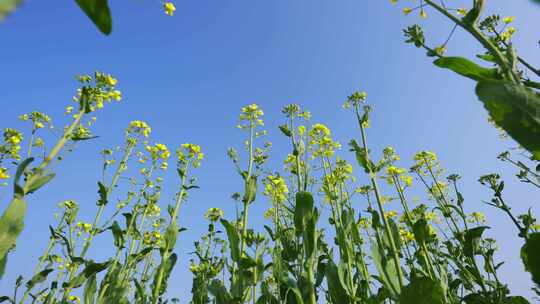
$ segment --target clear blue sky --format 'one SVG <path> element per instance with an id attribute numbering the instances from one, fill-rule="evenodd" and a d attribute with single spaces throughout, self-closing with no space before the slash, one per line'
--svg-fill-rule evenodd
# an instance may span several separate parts
<path id="1" fill-rule="evenodd" d="M 164 16 L 159 1 L 112 1 L 114 28 L 111 37 L 101 35 L 71 0 L 56 5 L 46 1 L 29 0 L 0 26 L 0 127 L 19 126 L 16 116 L 34 110 L 46 111 L 59 122 L 76 86 L 73 75 L 101 70 L 116 75 L 125 100 L 109 107 L 99 115 L 95 131 L 100 138 L 80 146 L 59 168 L 57 178 L 37 195 L 31 197 L 26 226 L 16 250 L 11 255 L 6 277 L 0 283 L 2 293 L 10 292 L 15 278 L 20 273 L 28 275 L 46 244 L 56 204 L 64 199 L 76 199 L 82 206 L 82 218 L 90 222 L 95 210 L 96 182 L 100 174 L 99 150 L 121 143 L 124 129 L 131 119 L 145 120 L 152 126 L 154 139 L 172 146 L 187 142 L 200 143 L 207 157 L 198 173 L 200 187 L 181 211 L 180 224 L 190 230 L 181 234 L 177 251 L 181 258 L 170 282 L 169 293 L 181 297 L 184 304 L 191 287 L 191 274 L 186 270 L 192 245 L 205 229 L 202 213 L 210 207 L 221 207 L 229 217 L 233 216 L 232 192 L 241 191 L 242 185 L 225 153 L 229 146 L 241 147 L 243 136 L 235 127 L 240 107 L 256 101 L 265 111 L 269 137 L 274 143 L 273 160 L 276 164 L 289 150 L 276 128 L 282 121 L 280 110 L 285 103 L 299 103 L 312 111 L 313 121 L 328 124 L 342 144 L 357 135 L 352 117 L 341 109 L 342 100 L 354 90 L 366 90 L 375 110 L 370 133 L 372 148 L 378 150 L 391 143 L 406 161 L 419 149 L 435 150 L 448 171 L 460 173 L 468 210 L 484 210 L 501 248 L 498 257 L 508 262 L 502 267 L 502 280 L 508 283 L 514 293 L 530 296 L 531 282 L 519 259 L 520 241 L 509 219 L 481 203 L 491 195 L 476 182 L 480 175 L 497 171 L 506 178 L 508 200 L 517 212 L 539 204 L 537 195 L 515 181 L 514 170 L 496 160 L 496 155 L 514 142 L 500 140 L 495 130 L 486 123 L 487 114 L 473 92 L 473 82 L 433 66 L 424 52 L 403 43 L 402 27 L 419 21 L 427 26 L 428 43 L 441 44 L 451 27 L 436 17 L 435 11 L 428 11 L 429 19 L 421 22 L 417 16 L 405 17 L 387 1 L 313 1 L 301 0 L 241 1 L 177 0 L 175 17 Z M 516 43 L 523 56 L 538 66 L 538 22 L 540 7 L 523 0 L 490 0 L 488 10 L 516 16 Z M 478 45 L 462 32 L 457 32 L 450 43 L 448 53 L 457 55 L 479 50 Z M 262 198 L 253 207 L 251 223 L 259 223 L 268 203 Z M 104 256 L 113 244 L 105 240 L 92 253 Z M 4 188 L 0 196 L 5 207 L 9 195 Z M 176 177 L 171 173 L 167 191 L 171 192 Z M 457 6 L 468 5 L 470 1 L 453 1 Z"/>

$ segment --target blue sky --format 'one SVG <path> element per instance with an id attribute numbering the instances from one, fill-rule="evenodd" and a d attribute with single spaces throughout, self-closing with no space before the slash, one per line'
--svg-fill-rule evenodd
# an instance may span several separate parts
<path id="1" fill-rule="evenodd" d="M 60 4 L 29 0 L 0 26 L 0 83 L 1 127 L 20 126 L 16 116 L 34 110 L 46 111 L 58 122 L 76 87 L 73 75 L 101 70 L 116 75 L 124 95 L 123 103 L 112 105 L 99 114 L 94 133 L 100 137 L 90 143 L 82 143 L 58 169 L 56 179 L 36 196 L 31 197 L 26 226 L 16 250 L 11 255 L 6 277 L 0 284 L 0 292 L 8 293 L 17 274 L 29 274 L 46 243 L 56 204 L 64 199 L 75 199 L 82 205 L 82 218 L 90 222 L 95 210 L 96 182 L 100 175 L 100 149 L 121 144 L 124 129 L 132 119 L 146 120 L 153 128 L 153 138 L 172 147 L 188 141 L 200 144 L 206 153 L 206 159 L 197 174 L 200 187 L 181 210 L 180 224 L 190 230 L 180 235 L 178 250 L 181 260 L 169 283 L 169 294 L 180 296 L 184 304 L 191 287 L 191 279 L 187 267 L 192 244 L 204 232 L 203 213 L 210 207 L 220 207 L 232 218 L 234 206 L 229 196 L 243 187 L 226 155 L 229 146 L 241 147 L 245 135 L 235 128 L 239 108 L 255 101 L 265 110 L 269 139 L 273 141 L 272 163 L 276 164 L 290 151 L 276 127 L 283 122 L 281 106 L 297 102 L 312 112 L 314 121 L 329 125 L 338 140 L 345 143 L 358 134 L 351 115 L 340 108 L 347 95 L 356 90 L 366 90 L 374 109 L 370 139 L 374 151 L 392 144 L 404 160 L 410 160 L 414 153 L 425 148 L 436 151 L 448 172 L 458 172 L 462 177 L 462 187 L 468 210 L 484 210 L 501 248 L 498 257 L 508 262 L 502 267 L 502 280 L 508 283 L 514 293 L 531 297 L 529 276 L 524 271 L 518 256 L 521 243 L 509 219 L 481 203 L 491 195 L 476 182 L 481 174 L 500 172 L 506 180 L 508 200 L 517 213 L 539 203 L 528 187 L 515 182 L 514 170 L 496 160 L 496 156 L 513 142 L 499 140 L 497 131 L 486 123 L 487 114 L 475 96 L 473 82 L 435 67 L 422 51 L 403 43 L 402 27 L 419 22 L 425 25 L 429 44 L 436 45 L 443 42 L 452 27 L 429 9 L 427 21 L 419 20 L 418 16 L 403 16 L 400 7 L 393 7 L 389 1 L 310 1 L 304 0 L 240 1 L 178 0 L 175 17 L 164 16 L 159 1 L 112 2 L 113 32 L 109 37 L 101 35 L 72 1 Z M 540 8 L 525 0 L 488 0 L 488 11 L 517 16 L 515 42 L 522 56 L 539 66 L 537 25 Z M 449 43 L 448 54 L 455 55 L 479 52 L 478 44 L 459 30 Z M 252 208 L 252 223 L 258 223 L 269 204 L 262 198 Z M 105 240 L 92 249 L 95 256 L 104 256 L 112 244 Z M 5 188 L 0 193 L 3 205 L 7 203 L 8 193 Z M 175 178 L 171 173 L 168 193 L 172 194 Z M 454 1 L 456 8 L 471 1 Z M 345 148 L 342 154 L 351 158 Z"/>

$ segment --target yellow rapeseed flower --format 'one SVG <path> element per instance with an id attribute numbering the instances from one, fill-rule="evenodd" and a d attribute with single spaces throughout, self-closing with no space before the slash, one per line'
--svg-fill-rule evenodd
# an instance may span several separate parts
<path id="1" fill-rule="evenodd" d="M 0 167 L 0 179 L 7 179 L 11 176 L 8 173 L 8 172 L 7 168 Z"/>
<path id="2" fill-rule="evenodd" d="M 512 23 L 515 19 L 515 17 L 513 16 L 508 16 L 503 18 L 503 22 L 506 24 L 508 24 Z"/>
<path id="3" fill-rule="evenodd" d="M 173 15 L 176 10 L 176 8 L 174 4 L 175 3 L 169 2 L 165 2 L 163 6 L 164 8 L 165 13 L 170 16 L 174 16 Z"/>

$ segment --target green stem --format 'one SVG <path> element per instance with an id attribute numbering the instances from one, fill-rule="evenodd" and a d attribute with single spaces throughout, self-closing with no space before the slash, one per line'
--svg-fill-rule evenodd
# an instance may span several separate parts
<path id="1" fill-rule="evenodd" d="M 397 250 L 396 244 L 392 234 L 387 220 L 384 214 L 384 209 L 380 192 L 378 184 L 376 178 L 376 174 L 372 170 L 371 166 L 369 165 L 370 161 L 369 156 L 369 150 L 367 146 L 367 137 L 359 112 L 358 105 L 355 105 L 355 111 L 357 119 L 361 132 L 362 142 L 366 160 L 368 164 L 368 171 L 371 182 L 375 195 L 379 211 L 383 222 L 385 233 L 389 241 L 390 245 L 391 252 L 396 269 L 399 283 L 400 287 L 404 286 L 403 278 L 403 274 L 400 263 L 399 256 Z"/>

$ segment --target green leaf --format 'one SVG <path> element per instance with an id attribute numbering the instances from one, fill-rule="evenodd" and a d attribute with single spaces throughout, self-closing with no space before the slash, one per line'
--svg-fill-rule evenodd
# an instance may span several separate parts
<path id="1" fill-rule="evenodd" d="M 26 190 L 26 194 L 28 194 L 32 193 L 36 191 L 48 183 L 55 177 L 55 173 L 50 173 L 52 174 L 42 175 L 42 174 L 30 184 L 29 185 L 25 185 Z"/>
<path id="2" fill-rule="evenodd" d="M 532 275 L 532 279 L 536 284 L 540 286 L 540 233 L 531 233 L 529 237 L 526 242 L 521 249 L 521 257 L 524 264 L 526 270 Z"/>
<path id="3" fill-rule="evenodd" d="M 298 235 L 302 234 L 305 228 L 306 223 L 310 220 L 313 214 L 313 209 L 314 201 L 312 195 L 308 192 L 301 191 L 296 194 L 296 202 L 294 212 L 294 221 L 296 233 Z"/>
<path id="4" fill-rule="evenodd" d="M 0 22 L 4 20 L 6 16 L 7 16 L 15 10 L 22 2 L 22 0 L 0 0 Z"/>
<path id="5" fill-rule="evenodd" d="M 449 69 L 456 73 L 466 77 L 477 81 L 486 80 L 498 79 L 497 69 L 491 68 L 485 68 L 465 58 L 459 57 L 443 57 L 434 61 L 434 64 L 439 67 Z"/>
<path id="6" fill-rule="evenodd" d="M 92 275 L 87 281 L 84 288 L 83 296 L 84 304 L 91 304 L 95 303 L 95 293 L 96 295 L 97 284 L 96 275 Z"/>
<path id="7" fill-rule="evenodd" d="M 226 289 L 222 282 L 216 279 L 212 281 L 208 288 L 210 292 L 215 298 L 216 304 L 227 304 L 234 303 L 231 296 Z"/>
<path id="8" fill-rule="evenodd" d="M 375 265 L 380 277 L 381 281 L 388 291 L 393 299 L 397 299 L 400 292 L 400 288 L 397 270 L 394 261 L 391 259 L 386 257 L 384 251 L 379 244 L 375 242 L 371 242 L 371 247 L 372 259 Z"/>
<path id="9" fill-rule="evenodd" d="M 101 262 L 103 263 L 97 263 L 92 261 L 88 261 L 86 266 L 85 269 L 74 278 L 70 285 L 74 288 L 78 288 L 79 287 L 88 279 L 98 273 L 108 268 L 111 263 L 111 261 Z"/>
<path id="10" fill-rule="evenodd" d="M 159 297 L 160 296 L 164 294 L 167 288 L 167 283 L 171 272 L 175 265 L 177 261 L 177 257 L 176 253 L 172 253 L 165 261 L 162 261 L 163 264 L 158 267 L 154 281 L 154 285 L 152 286 L 156 286 L 156 281 L 157 283 L 159 272 L 159 268 L 160 270 L 163 266 L 163 274 L 161 278 L 160 289 L 158 292 Z"/>
<path id="11" fill-rule="evenodd" d="M 328 286 L 329 295 L 332 300 L 332 303 L 349 303 L 347 293 L 345 287 L 339 278 L 339 272 L 338 268 L 334 262 L 331 259 L 327 265 L 326 264 L 325 270 L 325 274 Z"/>
<path id="12" fill-rule="evenodd" d="M 108 189 L 103 183 L 99 182 L 98 183 L 98 192 L 99 198 L 97 204 L 98 206 L 105 205 L 108 203 L 108 198 L 107 200 L 108 194 Z"/>
<path id="13" fill-rule="evenodd" d="M 15 246 L 18 237 L 22 231 L 24 226 L 24 219 L 27 207 L 27 203 L 23 199 L 15 198 L 10 203 L 0 219 L 0 261 L 4 262 L 8 252 L 10 250 Z M 0 277 L 1 279 L 1 272 Z"/>
<path id="14" fill-rule="evenodd" d="M 49 268 L 47 269 L 45 269 L 34 275 L 26 284 L 27 289 L 30 290 L 37 284 L 44 282 L 47 278 L 47 276 L 55 269 Z"/>
<path id="15" fill-rule="evenodd" d="M 502 303 L 505 304 L 529 304 L 529 301 L 524 298 L 521 296 L 512 296 L 504 299 Z"/>
<path id="16" fill-rule="evenodd" d="M 465 254 L 470 257 L 474 257 L 474 255 L 478 254 L 480 240 L 484 231 L 490 227 L 486 226 L 479 226 L 465 231 L 465 236 L 464 245 L 463 249 Z"/>
<path id="17" fill-rule="evenodd" d="M 479 82 L 476 87 L 476 94 L 483 103 L 485 107 L 496 124 L 505 130 L 510 136 L 531 153 L 536 160 L 540 160 L 540 97 L 538 93 L 523 86 L 516 85 L 507 81 L 496 81 L 492 80 Z"/>
<path id="18" fill-rule="evenodd" d="M 429 278 L 425 277 L 412 277 L 410 284 L 404 287 L 399 298 L 399 304 L 445 304 L 445 296 L 441 285 L 437 282 Z"/>
<path id="19" fill-rule="evenodd" d="M 98 28 L 103 34 L 108 35 L 112 32 L 112 20 L 110 11 L 107 0 L 75 0 L 79 6 Z"/>
<path id="20" fill-rule="evenodd" d="M 244 192 L 243 202 L 249 204 L 256 200 L 257 186 L 257 178 L 256 176 L 252 176 L 247 180 L 245 182 L 245 194 Z"/>
<path id="21" fill-rule="evenodd" d="M 427 221 L 424 219 L 418 219 L 413 225 L 413 231 L 415 239 L 417 243 L 421 244 L 425 243 L 429 241 L 430 237 L 429 229 Z"/>
<path id="22" fill-rule="evenodd" d="M 240 237 L 236 227 L 226 220 L 222 219 L 220 220 L 226 231 L 230 247 L 231 255 L 232 260 L 238 263 L 240 262 L 240 250 L 239 246 L 240 242 Z"/>
<path id="23" fill-rule="evenodd" d="M 124 236 L 124 232 L 120 227 L 120 226 L 117 221 L 114 221 L 111 227 L 112 232 L 114 240 L 114 244 L 116 248 L 123 249 L 124 247 L 124 241 L 125 243 Z"/>
<path id="24" fill-rule="evenodd" d="M 292 132 L 291 131 L 287 126 L 288 125 L 280 125 L 279 128 L 284 135 L 288 137 L 291 137 L 292 136 Z"/>

